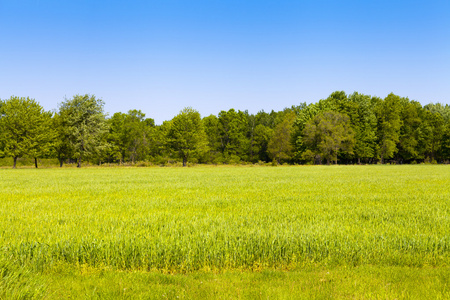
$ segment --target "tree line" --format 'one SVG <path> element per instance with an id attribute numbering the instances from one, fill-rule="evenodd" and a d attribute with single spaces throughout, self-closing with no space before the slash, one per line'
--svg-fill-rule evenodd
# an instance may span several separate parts
<path id="1" fill-rule="evenodd" d="M 225 164 L 248 163 L 330 164 L 416 163 L 448 163 L 450 159 L 450 106 L 437 103 L 423 106 L 418 102 L 391 93 L 383 99 L 355 92 L 349 95 L 342 91 L 336 91 L 327 98 L 311 104 L 304 103 L 280 111 L 262 112 L 255 114 L 233 109 L 201 118 L 199 112 L 189 107 L 184 109 L 172 119 L 158 125 L 139 110 L 131 110 L 126 113 L 118 112 L 109 117 L 104 113 L 104 102 L 92 95 L 77 95 L 60 103 L 56 111 L 46 111 L 33 99 L 13 96 L 0 102 L 0 157 L 12 157 L 14 169 L 18 158 L 25 157 L 34 158 L 36 169 L 40 158 L 57 158 L 61 167 L 65 163 L 76 163 L 79 168 L 84 161 L 94 164 L 110 163 L 129 164 L 145 161 L 157 164 L 180 162 L 185 166 L 189 163 Z"/>

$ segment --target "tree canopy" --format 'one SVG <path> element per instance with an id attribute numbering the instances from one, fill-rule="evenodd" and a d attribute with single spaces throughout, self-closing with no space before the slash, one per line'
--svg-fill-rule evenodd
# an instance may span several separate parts
<path id="1" fill-rule="evenodd" d="M 1 117 L 0 120 L 0 143 L 2 146 L 2 153 L 7 156 L 13 157 L 13 168 L 16 168 L 17 158 L 25 156 L 31 156 L 35 158 L 49 153 L 49 144 L 51 141 L 51 129 L 50 125 L 51 119 L 51 113 L 45 112 L 43 109 L 34 99 L 12 96 L 9 100 L 3 101 L 0 110 Z"/>
<path id="2" fill-rule="evenodd" d="M 59 137 L 64 139 L 70 150 L 72 156 L 77 157 L 77 166 L 81 167 L 82 160 L 91 157 L 106 146 L 106 141 L 103 139 L 107 129 L 106 117 L 103 110 L 104 102 L 92 95 L 85 95 L 76 95 L 71 99 L 67 99 L 59 106 L 59 115 L 61 119 L 61 123 L 63 135 Z"/>
<path id="3" fill-rule="evenodd" d="M 36 167 L 40 158 L 56 158 L 61 166 L 65 163 L 75 163 L 80 167 L 82 162 L 96 164 L 108 163 L 129 164 L 145 163 L 163 165 L 170 163 L 203 163 L 222 164 L 245 163 L 269 163 L 274 160 L 279 164 L 332 163 L 351 164 L 362 163 L 450 163 L 450 106 L 438 103 L 431 103 L 423 106 L 418 102 L 392 93 L 383 98 L 375 97 L 355 92 L 348 95 L 342 91 L 336 91 L 326 98 L 310 104 L 303 103 L 277 111 L 252 113 L 233 109 L 226 110 L 201 118 L 200 113 L 188 106 L 172 119 L 157 125 L 140 110 L 134 109 L 124 113 L 118 112 L 109 117 L 104 113 L 104 102 L 92 95 L 76 95 L 62 102 L 56 112 L 46 112 L 34 99 L 14 97 L 0 101 L 0 157 L 12 157 L 14 166 L 21 157 L 34 159 Z"/>
<path id="4" fill-rule="evenodd" d="M 350 124 L 350 120 L 347 115 L 331 111 L 326 111 L 319 114 L 309 121 L 306 124 L 304 131 L 304 142 L 315 155 L 315 159 L 321 160 L 321 158 L 326 159 L 328 165 L 332 160 L 337 164 L 339 151 L 350 154 L 353 154 L 353 148 L 355 143 L 354 132 Z"/>
<path id="5" fill-rule="evenodd" d="M 167 142 L 169 147 L 173 150 L 175 154 L 182 159 L 183 166 L 186 166 L 189 159 L 194 158 L 198 160 L 208 151 L 207 142 L 207 138 L 199 112 L 189 107 L 184 109 L 176 116 L 172 119 L 167 136 Z"/>

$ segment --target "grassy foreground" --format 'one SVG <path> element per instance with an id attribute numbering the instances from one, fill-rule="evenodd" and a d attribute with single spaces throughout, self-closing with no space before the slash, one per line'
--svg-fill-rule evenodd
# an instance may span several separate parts
<path id="1" fill-rule="evenodd" d="M 416 165 L 410 166 L 236 167 L 44 169 L 0 170 L 0 242 L 2 246 L 0 270 L 0 298 L 44 295 L 56 298 L 68 296 L 94 298 L 111 297 L 200 298 L 205 297 L 280 298 L 426 298 L 427 292 L 434 298 L 448 298 L 450 294 L 450 186 L 450 167 L 441 165 Z M 29 278 L 22 283 L 17 278 Z"/>

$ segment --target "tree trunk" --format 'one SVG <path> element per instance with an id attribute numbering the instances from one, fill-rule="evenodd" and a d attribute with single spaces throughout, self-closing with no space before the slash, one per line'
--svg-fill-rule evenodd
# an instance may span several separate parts
<path id="1" fill-rule="evenodd" d="M 63 165 L 63 160 L 61 159 L 59 159 L 60 167 L 61 169 Z"/>
<path id="2" fill-rule="evenodd" d="M 187 166 L 186 165 L 187 160 L 186 157 L 183 157 L 183 167 Z"/>
<path id="3" fill-rule="evenodd" d="M 77 168 L 81 168 L 81 156 L 80 156 L 77 161 Z"/>
<path id="4" fill-rule="evenodd" d="M 384 163 L 383 153 L 381 156 L 381 164 L 385 164 Z"/>
<path id="5" fill-rule="evenodd" d="M 361 162 L 359 156 L 358 159 L 358 165 L 361 165 Z"/>
<path id="6" fill-rule="evenodd" d="M 35 164 L 35 168 L 38 168 L 37 158 L 35 156 L 34 160 Z"/>
<path id="7" fill-rule="evenodd" d="M 13 165 L 13 169 L 16 169 L 17 158 L 19 157 L 14 157 L 13 160 L 14 161 Z"/>

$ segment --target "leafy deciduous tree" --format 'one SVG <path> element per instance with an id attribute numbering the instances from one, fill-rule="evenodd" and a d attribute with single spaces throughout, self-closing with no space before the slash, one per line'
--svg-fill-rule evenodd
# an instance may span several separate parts
<path id="1" fill-rule="evenodd" d="M 25 156 L 33 156 L 35 157 L 43 152 L 45 147 L 44 142 L 48 141 L 49 121 L 50 114 L 45 112 L 43 109 L 34 99 L 12 96 L 11 98 L 3 102 L 1 109 L 0 128 L 0 140 L 3 145 L 5 155 L 13 157 L 13 168 L 16 168 L 17 158 Z M 35 162 L 37 168 L 37 159 Z"/>
<path id="2" fill-rule="evenodd" d="M 291 135 L 293 131 L 293 124 L 295 120 L 295 113 L 291 112 L 286 114 L 282 122 L 277 125 L 274 130 L 271 138 L 268 144 L 268 151 L 271 157 L 277 161 L 279 165 L 282 160 L 288 160 L 291 156 L 293 148 Z"/>
<path id="3" fill-rule="evenodd" d="M 375 111 L 377 116 L 378 124 L 377 136 L 378 140 L 378 155 L 381 160 L 382 165 L 385 159 L 393 157 L 397 150 L 397 145 L 400 135 L 400 129 L 402 124 L 400 116 L 401 106 L 401 98 L 398 96 L 391 93 L 384 100 L 378 101 L 375 105 Z"/>
<path id="4" fill-rule="evenodd" d="M 373 158 L 375 156 L 376 142 L 377 119 L 373 107 L 373 99 L 367 95 L 363 95 L 356 92 L 349 97 L 349 101 L 353 102 L 356 106 L 357 112 L 353 124 L 353 128 L 355 132 L 355 155 L 359 164 L 363 158 L 364 159 L 368 160 Z"/>
<path id="5" fill-rule="evenodd" d="M 342 151 L 351 153 L 354 145 L 354 133 L 351 127 L 348 116 L 337 112 L 326 111 L 311 119 L 306 125 L 304 131 L 304 137 L 306 145 L 317 155 L 326 159 L 328 165 L 333 160 L 337 165 L 337 156 L 339 151 Z"/>
<path id="6" fill-rule="evenodd" d="M 231 157 L 229 156 L 238 157 L 241 159 L 247 159 L 248 147 L 248 140 L 246 136 L 247 132 L 247 119 L 243 111 L 235 111 L 233 108 L 228 111 L 220 111 L 218 118 L 218 132 L 220 144 L 220 149 L 222 153 L 225 157 Z"/>
<path id="7" fill-rule="evenodd" d="M 421 104 L 415 101 L 410 101 L 406 98 L 402 98 L 401 105 L 401 110 L 400 114 L 401 118 L 401 123 L 399 141 L 397 145 L 398 151 L 397 156 L 400 161 L 404 160 L 409 161 L 415 160 L 421 157 L 419 143 L 422 137 L 421 134 L 422 133 L 421 129 L 422 121 L 420 117 L 421 112 L 422 108 Z"/>
<path id="8" fill-rule="evenodd" d="M 61 138 L 66 138 L 68 143 L 73 150 L 73 154 L 77 159 L 77 167 L 81 167 L 82 160 L 95 154 L 98 149 L 105 146 L 105 141 L 104 136 L 108 129 L 103 109 L 104 103 L 103 101 L 87 94 L 85 95 L 75 95 L 72 99 L 68 99 L 59 105 L 59 114 L 62 119 L 62 125 L 65 136 Z"/>
<path id="9" fill-rule="evenodd" d="M 207 138 L 199 112 L 189 107 L 184 109 L 176 116 L 172 120 L 168 131 L 167 142 L 169 146 L 182 160 L 184 167 L 186 164 L 191 157 L 198 157 L 207 152 Z"/>

